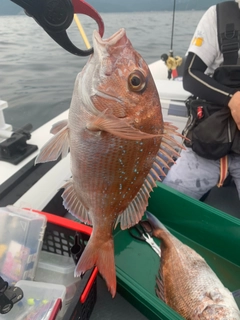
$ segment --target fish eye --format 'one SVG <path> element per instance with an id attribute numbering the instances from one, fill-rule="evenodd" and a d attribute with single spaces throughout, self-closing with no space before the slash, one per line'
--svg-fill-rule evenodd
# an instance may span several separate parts
<path id="1" fill-rule="evenodd" d="M 128 84 L 129 88 L 131 91 L 140 92 L 144 90 L 146 86 L 146 79 L 142 72 L 138 71 L 140 70 L 136 70 L 130 74 L 128 78 Z"/>

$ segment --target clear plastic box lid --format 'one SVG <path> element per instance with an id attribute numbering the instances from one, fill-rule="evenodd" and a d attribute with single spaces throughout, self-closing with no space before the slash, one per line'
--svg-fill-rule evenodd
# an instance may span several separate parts
<path id="1" fill-rule="evenodd" d="M 45 251 L 41 251 L 39 257 L 38 264 L 38 268 L 40 268 L 59 273 L 66 274 L 70 273 L 74 274 L 75 265 L 73 260 L 71 257 L 52 253 L 50 252 Z"/>
<path id="2" fill-rule="evenodd" d="M 16 283 L 17 281 L 25 279 L 29 280 L 33 280 L 34 277 L 39 254 L 41 248 L 47 221 L 46 217 L 37 213 L 12 206 L 0 207 L 0 276 L 11 285 Z"/>

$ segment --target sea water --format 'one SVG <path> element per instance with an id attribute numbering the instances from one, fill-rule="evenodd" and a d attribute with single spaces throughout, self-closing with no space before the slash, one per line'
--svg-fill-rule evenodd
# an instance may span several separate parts
<path id="1" fill-rule="evenodd" d="M 74 83 L 76 76 L 87 62 L 88 57 L 78 57 L 69 53 L 56 44 L 42 28 L 31 18 L 25 15 L 17 16 L 0 16 L 0 99 L 9 101 L 9 108 L 5 112 L 6 122 L 11 124 L 17 129 L 28 123 L 32 123 L 34 130 L 60 113 L 68 109 L 70 104 Z M 110 36 L 121 28 L 125 28 L 128 36 L 134 47 L 143 57 L 147 63 L 151 63 L 159 59 L 163 53 L 168 53 L 171 48 L 171 39 L 173 39 L 173 54 L 183 56 L 188 47 L 197 24 L 204 12 L 200 11 L 182 12 L 178 11 L 175 15 L 174 29 L 172 29 L 173 13 L 169 12 L 101 13 L 105 26 L 104 38 Z M 92 31 L 97 28 L 96 23 L 88 17 L 78 15 L 90 43 L 92 42 Z M 74 21 L 67 32 L 73 43 L 81 49 L 85 49 L 85 46 Z"/>

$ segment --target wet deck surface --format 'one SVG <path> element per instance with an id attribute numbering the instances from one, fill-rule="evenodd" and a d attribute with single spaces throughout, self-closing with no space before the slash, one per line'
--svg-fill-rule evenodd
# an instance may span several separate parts
<path id="1" fill-rule="evenodd" d="M 90 320 L 116 320 L 120 319 L 129 320 L 146 320 L 148 319 L 144 316 L 118 293 L 116 294 L 115 298 L 112 298 L 106 287 L 105 283 L 102 278 L 98 276 L 97 283 L 97 300 L 95 306 L 91 315 Z"/>
<path id="2" fill-rule="evenodd" d="M 235 217 L 240 219 L 240 202 L 236 188 L 234 183 L 232 181 L 228 186 L 219 188 L 218 187 L 214 187 L 211 191 L 207 197 L 204 202 L 231 215 Z"/>

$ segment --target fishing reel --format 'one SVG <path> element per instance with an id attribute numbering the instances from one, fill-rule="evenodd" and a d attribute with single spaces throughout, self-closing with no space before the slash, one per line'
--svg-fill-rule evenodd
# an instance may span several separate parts
<path id="1" fill-rule="evenodd" d="M 161 60 L 164 61 L 164 62 L 168 69 L 168 79 L 171 79 L 172 75 L 172 71 L 176 70 L 179 66 L 181 66 L 183 59 L 179 56 L 177 56 L 173 57 L 171 50 L 169 55 L 165 54 L 162 54 L 161 56 Z"/>
<path id="2" fill-rule="evenodd" d="M 94 8 L 83 0 L 10 0 L 13 2 L 22 7 L 27 15 L 34 18 L 37 23 L 48 33 L 48 35 L 67 51 L 75 55 L 82 56 L 87 56 L 93 53 L 93 48 L 86 50 L 82 50 L 76 47 L 71 41 L 68 36 L 66 31 L 69 27 L 73 21 L 74 13 L 79 13 L 87 15 L 92 18 L 97 22 L 99 29 L 99 33 L 102 38 L 104 31 L 104 24 L 102 18 Z"/>

